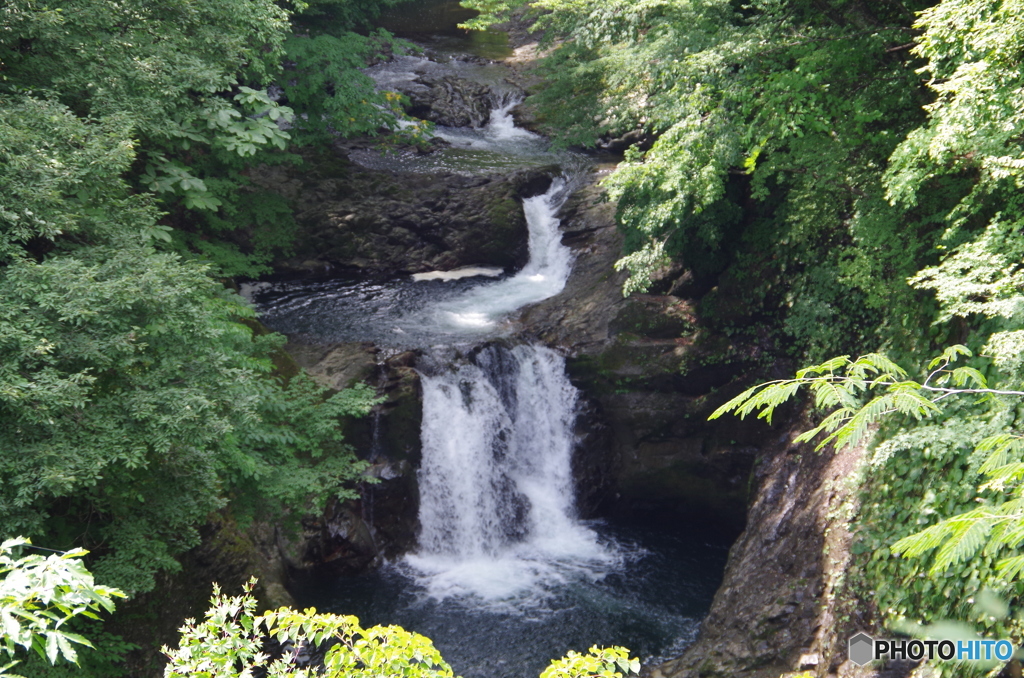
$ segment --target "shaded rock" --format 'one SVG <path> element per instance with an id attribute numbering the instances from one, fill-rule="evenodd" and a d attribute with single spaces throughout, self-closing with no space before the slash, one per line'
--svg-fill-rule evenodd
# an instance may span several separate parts
<path id="1" fill-rule="evenodd" d="M 811 670 L 813 675 L 864 678 L 878 676 L 907 677 L 913 664 L 858 668 L 846 660 L 846 640 L 858 630 L 874 631 L 869 608 L 850 600 L 845 610 L 833 602 L 849 564 L 851 538 L 839 507 L 851 500 L 851 487 L 842 480 L 852 475 L 864 456 L 864 448 L 815 453 L 810 445 L 795 445 L 790 441 L 809 424 L 798 417 L 782 435 L 775 433 L 761 449 L 752 479 L 753 492 L 746 530 L 732 548 L 724 580 L 703 623 L 699 640 L 678 658 L 649 669 L 649 678 L 703 678 L 709 676 L 741 676 L 745 678 L 777 678 L 788 671 Z"/>
<path id="2" fill-rule="evenodd" d="M 634 130 L 624 134 L 619 137 L 603 139 L 596 144 L 597 148 L 603 151 L 616 154 L 623 153 L 628 149 L 635 146 L 642 151 L 649 150 L 656 138 L 645 130 Z"/>
<path id="3" fill-rule="evenodd" d="M 364 515 L 361 500 L 332 502 L 320 517 L 304 519 L 306 547 L 301 560 L 291 563 L 293 579 L 304 575 L 308 576 L 314 572 L 318 575 L 327 574 L 338 576 L 357 574 L 378 561 L 379 551 Z"/>
<path id="4" fill-rule="evenodd" d="M 306 344 L 292 340 L 283 349 L 303 368 L 319 382 L 325 386 L 338 390 L 350 387 L 356 383 L 363 382 L 373 374 L 376 368 L 375 350 L 372 344 L 364 343 L 341 343 L 322 346 Z"/>
<path id="5" fill-rule="evenodd" d="M 523 266 L 528 257 L 528 231 L 522 208 L 521 199 L 547 190 L 553 172 L 551 168 L 521 170 L 508 176 L 467 176 L 447 174 L 395 174 L 354 167 L 338 155 L 311 162 L 312 170 L 303 175 L 297 187 L 291 170 L 264 167 L 253 171 L 253 179 L 267 187 L 293 192 L 298 204 L 296 249 L 293 256 L 275 263 L 277 272 L 317 273 L 327 269 L 360 275 L 389 276 L 475 265 L 498 267 L 511 271 Z"/>
<path id="6" fill-rule="evenodd" d="M 626 274 L 614 272 L 614 263 L 622 252 L 622 237 L 614 222 L 614 206 L 604 200 L 598 187 L 591 184 L 575 193 L 562 210 L 563 241 L 576 255 L 573 272 L 563 293 L 523 311 L 518 318 L 524 329 L 546 343 L 560 346 L 568 353 L 567 368 L 574 384 L 581 389 L 583 401 L 578 427 L 581 443 L 574 464 L 580 510 L 585 515 L 614 513 L 662 521 L 698 518 L 713 521 L 738 534 L 746 512 L 747 479 L 761 433 L 756 430 L 738 429 L 733 421 L 711 426 L 705 420 L 712 410 L 705 396 L 743 372 L 743 363 L 727 358 L 700 364 L 704 349 L 697 345 L 699 325 L 690 301 L 666 295 L 636 295 L 624 300 L 620 290 Z"/>

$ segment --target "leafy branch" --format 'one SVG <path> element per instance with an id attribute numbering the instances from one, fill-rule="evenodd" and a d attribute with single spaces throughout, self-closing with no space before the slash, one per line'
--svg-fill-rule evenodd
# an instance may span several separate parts
<path id="1" fill-rule="evenodd" d="M 5 655 L 9 662 L 0 666 L 0 677 L 21 678 L 9 671 L 20 662 L 14 659 L 18 647 L 33 650 L 52 664 L 60 657 L 77 664 L 77 652 L 74 645 L 94 647 L 87 639 L 61 628 L 71 619 L 80 615 L 97 620 L 99 610 L 114 611 L 114 597 L 126 597 L 117 589 L 96 585 L 81 559 L 87 552 L 81 549 L 48 556 L 37 555 L 19 556 L 15 552 L 31 545 L 31 541 L 24 538 L 8 539 L 0 545 L 0 588 L 0 655 Z"/>
<path id="2" fill-rule="evenodd" d="M 452 678 L 454 673 L 428 638 L 393 625 L 362 628 L 355 616 L 317 613 L 315 609 L 300 611 L 284 608 L 255 615 L 256 602 L 251 593 L 256 582 L 253 578 L 246 586 L 242 596 L 226 597 L 215 585 L 212 605 L 203 623 L 187 620 L 178 649 L 163 648 L 169 660 L 165 674 L 166 678 L 249 678 L 258 673 L 273 678 L 308 678 L 314 675 L 339 678 L 378 678 L 382 676 L 401 676 L 405 678 Z M 600 649 L 594 646 L 586 656 L 571 651 L 565 658 L 552 663 L 540 678 L 619 678 L 639 671 L 639 660 L 629 657 L 628 650 L 618 647 Z M 323 650 L 322 666 L 316 669 L 302 665 L 299 660 L 302 650 Z M 263 650 L 267 638 L 275 640 L 283 650 L 279 657 L 272 657 Z"/>
<path id="3" fill-rule="evenodd" d="M 798 371 L 795 379 L 777 380 L 751 387 L 716 410 L 710 420 L 731 412 L 743 418 L 755 411 L 770 423 L 774 411 L 805 386 L 812 391 L 817 408 L 835 408 L 819 425 L 795 438 L 803 443 L 825 433 L 816 450 L 833 443 L 837 449 L 856 444 L 864 439 L 870 426 L 889 414 L 900 413 L 920 420 L 942 411 L 941 402 L 954 395 L 974 395 L 1024 397 L 1024 391 L 990 388 L 983 374 L 973 367 L 951 365 L 961 357 L 971 357 L 971 351 L 962 345 L 953 345 L 928 363 L 926 377 L 920 382 L 908 378 L 907 372 L 881 354 L 869 354 L 853 360 L 844 355 Z M 929 574 L 936 575 L 971 559 L 982 550 L 1017 549 L 1024 540 L 1024 436 L 1009 432 L 983 438 L 974 449 L 985 458 L 978 471 L 988 479 L 976 489 L 1010 493 L 1004 501 L 958 514 L 893 543 L 891 552 L 916 558 L 937 549 Z M 1024 576 L 1024 555 L 1015 555 L 998 560 L 995 570 L 1009 582 Z"/>
<path id="4" fill-rule="evenodd" d="M 964 345 L 949 346 L 940 356 L 930 361 L 926 378 L 920 382 L 908 378 L 907 372 L 882 354 L 872 353 L 852 359 L 848 356 L 840 356 L 800 370 L 793 379 L 768 381 L 750 388 L 718 408 L 708 419 L 712 420 L 731 412 L 743 418 L 759 409 L 758 417 L 770 423 L 776 409 L 789 400 L 805 385 L 814 394 L 815 406 L 822 409 L 835 408 L 819 425 L 797 437 L 795 442 L 807 442 L 824 433 L 826 437 L 816 446 L 817 451 L 833 443 L 838 449 L 859 443 L 865 436 L 870 426 L 887 415 L 898 413 L 911 416 L 919 420 L 941 411 L 940 402 L 954 395 L 971 394 L 1024 396 L 1024 391 L 990 389 L 983 374 L 975 368 L 966 366 L 950 368 L 960 356 L 970 357 L 973 353 Z"/>

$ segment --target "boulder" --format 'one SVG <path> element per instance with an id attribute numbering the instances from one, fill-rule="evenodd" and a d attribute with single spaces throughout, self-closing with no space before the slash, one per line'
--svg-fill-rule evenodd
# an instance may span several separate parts
<path id="1" fill-rule="evenodd" d="M 409 89 L 406 93 L 411 100 L 407 111 L 410 115 L 448 127 L 480 127 L 487 123 L 492 106 L 492 97 L 490 88 L 485 85 L 451 75 L 422 74 L 414 81 L 424 87 Z"/>

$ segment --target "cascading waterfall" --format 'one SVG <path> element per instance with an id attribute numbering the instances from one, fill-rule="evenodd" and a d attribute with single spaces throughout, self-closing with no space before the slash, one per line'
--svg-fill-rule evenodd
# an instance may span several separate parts
<path id="1" fill-rule="evenodd" d="M 526 604 L 543 598 L 544 591 L 575 576 L 600 577 L 617 558 L 612 551 L 598 544 L 595 534 L 575 521 L 571 461 L 573 448 L 577 393 L 565 374 L 564 359 L 551 349 L 537 345 L 491 346 L 479 351 L 471 360 L 423 376 L 423 458 L 419 474 L 421 535 L 419 553 L 407 558 L 432 597 L 472 595 L 486 601 L 504 601 L 519 595 Z"/>
<path id="2" fill-rule="evenodd" d="M 514 125 L 511 113 L 519 93 L 507 85 L 503 68 L 456 59 L 444 65 L 417 57 L 401 57 L 367 71 L 386 89 L 416 78 L 418 73 L 451 73 L 487 84 L 495 94 L 489 122 L 477 128 L 434 128 L 447 144 L 431 154 L 383 153 L 371 149 L 353 150 L 349 158 L 373 170 L 489 174 L 557 164 L 570 176 L 555 180 L 548 192 L 522 202 L 529 230 L 529 262 L 517 274 L 492 281 L 472 274 L 500 275 L 500 271 L 483 269 L 428 273 L 391 281 L 304 280 L 247 286 L 269 326 L 322 345 L 340 342 L 372 342 L 385 349 L 420 350 L 419 372 L 423 398 L 422 459 L 419 473 L 421 534 L 416 552 L 363 576 L 310 583 L 300 602 L 361 618 L 364 624 L 398 624 L 431 637 L 458 674 L 471 678 L 525 678 L 536 675 L 550 659 L 595 644 L 625 644 L 642 656 L 679 653 L 693 638 L 720 579 L 727 547 L 702 537 L 676 537 L 645 526 L 583 523 L 574 512 L 572 463 L 578 394 L 567 378 L 564 359 L 550 348 L 517 342 L 509 313 L 563 291 L 572 265 L 570 251 L 562 245 L 557 212 L 571 189 L 573 169 L 586 166 L 577 155 L 552 152 L 544 139 Z M 364 518 L 373 518 L 373 494 L 364 498 Z"/>
<path id="3" fill-rule="evenodd" d="M 439 305 L 431 311 L 429 323 L 447 327 L 456 332 L 476 332 L 489 329 L 510 313 L 529 304 L 549 298 L 562 291 L 571 270 L 572 257 L 569 249 L 562 244 L 557 213 L 567 195 L 566 180 L 556 178 L 546 193 L 526 199 L 523 204 L 529 235 L 529 260 L 522 270 L 513 276 L 502 281 L 476 288 L 459 297 Z"/>

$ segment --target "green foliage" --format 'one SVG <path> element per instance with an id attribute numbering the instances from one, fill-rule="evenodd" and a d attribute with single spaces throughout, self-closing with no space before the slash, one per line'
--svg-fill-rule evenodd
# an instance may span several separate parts
<path id="1" fill-rule="evenodd" d="M 349 0 L 320 0 L 313 8 L 331 9 L 339 36 L 291 36 L 287 9 L 272 0 L 215 0 L 198 5 L 185 0 L 165 2 L 94 0 L 59 0 L 43 5 L 20 1 L 5 4 L 0 37 L 0 95 L 4 114 L 24 96 L 61 103 L 78 119 L 99 123 L 119 139 L 122 152 L 137 154 L 137 162 L 121 173 L 135 188 L 154 193 L 169 216 L 152 233 L 162 246 L 197 255 L 215 265 L 222 276 L 256 276 L 268 271 L 266 263 L 289 248 L 294 226 L 290 213 L 271 222 L 255 203 L 274 203 L 279 216 L 283 199 L 249 181 L 247 170 L 260 163 L 278 163 L 299 158 L 283 153 L 290 143 L 323 143 L 329 134 L 370 134 L 395 122 L 382 108 L 394 107 L 359 70 L 373 57 L 396 49 L 396 43 L 383 33 L 365 37 L 349 32 L 399 0 L 354 3 Z M 283 84 L 291 101 L 287 106 L 269 98 L 265 88 L 276 82 Z M 84 178 L 79 190 L 92 190 L 93 177 Z M 282 72 L 282 62 L 298 63 L 295 71 Z"/>
<path id="2" fill-rule="evenodd" d="M 396 116 L 401 116 L 398 98 L 389 92 L 378 92 L 371 78 L 360 71 L 371 58 L 383 52 L 390 53 L 400 46 L 393 37 L 381 30 L 368 37 L 349 32 L 339 37 L 328 35 L 307 36 L 293 35 L 285 43 L 288 59 L 296 65 L 285 71 L 280 84 L 288 100 L 303 116 L 295 122 L 299 142 L 326 142 L 332 133 L 347 136 L 376 133 L 378 129 L 396 127 Z"/>
<path id="3" fill-rule="evenodd" d="M 242 596 L 226 597 L 215 588 L 211 608 L 202 622 L 188 621 L 183 628 L 179 648 L 163 648 L 169 659 L 165 673 L 166 677 L 215 678 L 242 678 L 259 672 L 270 677 L 295 678 L 316 676 L 366 678 L 388 675 L 399 675 L 411 678 L 452 678 L 452 671 L 428 638 L 395 626 L 377 626 L 363 629 L 355 617 L 316 613 L 313 608 L 300 612 L 286 608 L 255 615 L 256 603 L 250 594 L 254 582 L 250 582 Z M 594 646 L 586 656 L 571 651 L 565 658 L 555 661 L 541 674 L 541 678 L 619 678 L 639 670 L 639 660 L 629 658 L 628 651 L 617 647 L 601 649 Z M 324 652 L 321 666 L 302 666 L 295 660 L 303 649 L 316 649 Z M 265 649 L 265 637 L 280 643 L 280 656 L 270 656 Z"/>
<path id="4" fill-rule="evenodd" d="M 15 659 L 19 646 L 27 651 L 33 651 L 53 665 L 60 658 L 77 664 L 78 652 L 74 646 L 94 647 L 88 639 L 67 630 L 67 623 L 76 617 L 83 616 L 96 619 L 101 610 L 114 611 L 114 598 L 125 596 L 120 590 L 96 585 L 81 559 L 87 552 L 80 549 L 57 555 L 18 555 L 32 543 L 23 538 L 5 540 L 0 546 L 0 596 L 0 621 L 3 631 L 0 649 L 10 662 L 0 666 L 0 675 L 19 678 L 9 670 L 21 662 Z"/>
<path id="5" fill-rule="evenodd" d="M 529 0 L 461 0 L 460 4 L 464 7 L 477 10 L 480 14 L 464 24 L 460 24 L 461 28 L 473 30 L 483 30 L 495 23 L 505 20 L 511 11 L 527 5 Z"/>
<path id="6" fill-rule="evenodd" d="M 726 0 L 649 0 L 642 2 L 545 0 L 532 4 L 540 28 L 557 48 L 538 71 L 544 78 L 540 91 L 529 99 L 543 126 L 565 144 L 586 146 L 639 129 L 653 142 L 647 151 L 632 150 L 607 183 L 628 248 L 616 268 L 631 272 L 624 293 L 647 290 L 653 273 L 674 259 L 710 282 L 725 273 L 737 282 L 745 315 L 772 315 L 779 333 L 796 354 L 819 357 L 882 337 L 899 350 L 915 350 L 921 341 L 912 329 L 930 309 L 904 282 L 922 266 L 934 263 L 936 226 L 957 198 L 947 190 L 927 191 L 913 208 L 889 204 L 883 178 L 887 160 L 907 132 L 924 120 L 921 76 L 906 58 L 914 11 L 926 2 L 848 3 L 762 0 L 742 5 Z M 505 17 L 518 2 L 467 2 L 484 12 L 479 23 Z M 704 309 L 709 321 L 729 328 L 731 315 L 714 316 L 714 303 Z"/>
<path id="7" fill-rule="evenodd" d="M 819 425 L 797 437 L 795 442 L 807 442 L 822 433 L 828 434 L 817 446 L 818 451 L 832 443 L 838 448 L 859 444 L 865 437 L 870 427 L 887 415 L 900 414 L 920 420 L 941 411 L 939 402 L 953 395 L 972 393 L 1024 396 L 1024 392 L 1000 391 L 988 388 L 986 378 L 978 369 L 968 366 L 949 368 L 959 356 L 972 356 L 971 351 L 961 344 L 949 348 L 929 363 L 927 376 L 921 383 L 907 378 L 907 372 L 882 354 L 870 354 L 852 360 L 847 356 L 836 357 L 824 363 L 799 370 L 794 379 L 770 381 L 750 388 L 718 408 L 709 418 L 714 419 L 733 411 L 742 418 L 759 409 L 758 417 L 770 421 L 776 409 L 795 395 L 801 387 L 807 386 L 814 396 L 815 406 L 820 409 L 832 410 Z M 865 397 L 876 391 L 882 391 L 864 403 Z"/>
<path id="8" fill-rule="evenodd" d="M 15 95 L 0 97 L 5 113 L 0 122 L 0 451 L 0 534 L 47 535 L 51 543 L 91 546 L 97 573 L 131 593 L 152 589 L 157 570 L 177 568 L 175 555 L 197 543 L 196 526 L 234 495 L 250 506 L 305 508 L 309 496 L 323 498 L 354 478 L 360 467 L 340 441 L 337 417 L 365 410 L 372 398 L 366 391 L 331 396 L 302 377 L 285 388 L 270 377 L 270 354 L 281 347 L 283 337 L 257 337 L 238 321 L 254 315 L 241 299 L 211 279 L 206 266 L 155 250 L 153 244 L 169 237 L 150 195 L 134 193 L 122 178 L 136 161 L 123 119 L 82 120 L 55 99 Z"/>
<path id="9" fill-rule="evenodd" d="M 712 417 L 733 411 L 743 417 L 758 410 L 765 419 L 806 385 L 814 397 L 815 406 L 831 411 L 818 426 L 796 438 L 802 442 L 827 432 L 819 448 L 831 443 L 838 447 L 862 443 L 871 427 L 883 426 L 883 434 L 865 470 L 853 552 L 862 556 L 851 574 L 851 581 L 872 593 L 886 618 L 897 625 L 954 618 L 969 620 L 992 632 L 1001 621 L 977 614 L 969 605 L 984 588 L 1017 594 L 1024 579 L 1024 560 L 1018 553 L 1024 538 L 1024 439 L 1018 434 L 1024 391 L 990 388 L 985 372 L 993 372 L 983 364 L 954 366 L 955 361 L 972 354 L 965 346 L 952 346 L 928 363 L 920 382 L 909 378 L 906 371 L 883 356 L 841 357 L 798 371 L 796 378 L 757 385 L 722 406 Z M 1022 631 L 1017 620 L 1009 620 L 997 630 L 1004 635 Z"/>
<path id="10" fill-rule="evenodd" d="M 640 663 L 638 659 L 629 657 L 629 651 L 622 647 L 599 648 L 593 645 L 587 654 L 581 654 L 571 650 L 564 658 L 553 661 L 540 675 L 541 678 L 621 678 L 625 675 L 638 674 L 640 670 Z"/>

